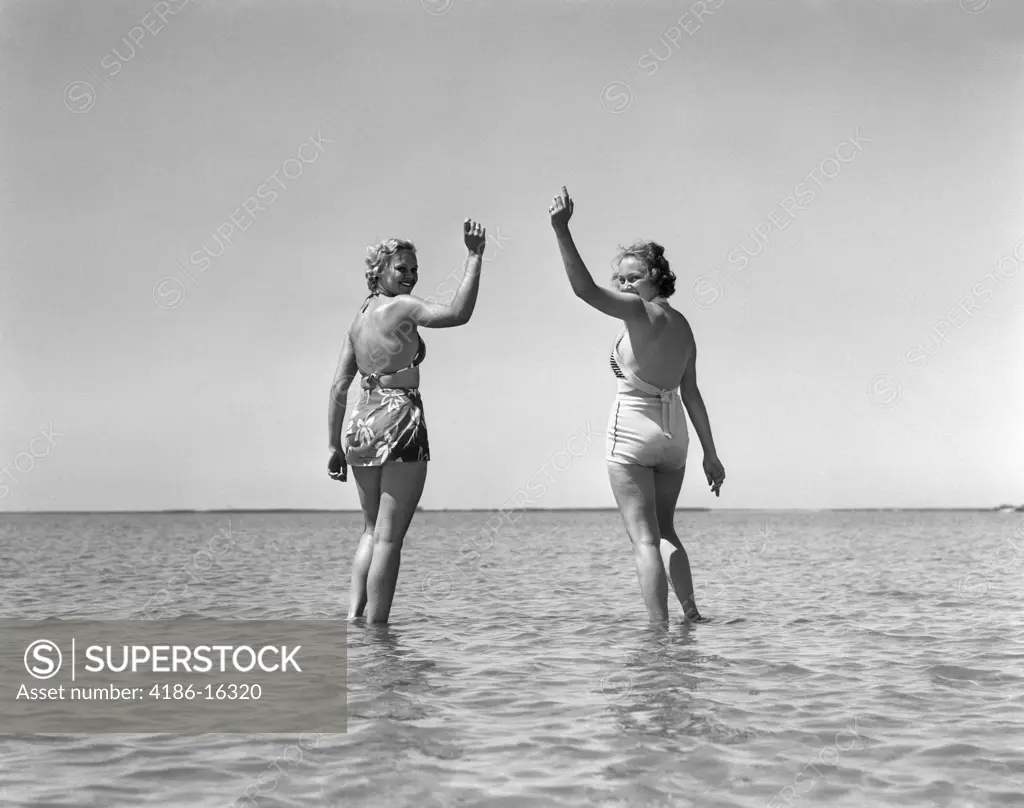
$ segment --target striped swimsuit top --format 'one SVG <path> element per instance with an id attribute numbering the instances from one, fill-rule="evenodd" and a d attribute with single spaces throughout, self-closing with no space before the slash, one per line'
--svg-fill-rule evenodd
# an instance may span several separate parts
<path id="1" fill-rule="evenodd" d="M 611 368 L 615 376 L 620 379 L 626 379 L 619 366 L 616 358 L 618 351 L 618 347 L 623 337 L 625 332 L 623 332 L 614 346 L 609 357 Z"/>

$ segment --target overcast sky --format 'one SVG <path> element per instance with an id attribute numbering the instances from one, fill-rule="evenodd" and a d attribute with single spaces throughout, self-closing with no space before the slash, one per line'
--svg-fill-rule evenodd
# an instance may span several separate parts
<path id="1" fill-rule="evenodd" d="M 433 458 L 422 503 L 425 508 L 498 508 L 533 479 L 546 481 L 531 507 L 613 507 L 604 461 L 604 435 L 615 386 L 607 356 L 619 325 L 572 297 L 548 222 L 547 203 L 564 182 L 577 201 L 572 229 L 596 280 L 606 284 L 617 245 L 646 237 L 661 241 L 679 281 L 672 303 L 689 317 L 699 349 L 698 377 L 728 479 L 719 500 L 707 491 L 696 434 L 680 506 L 759 508 L 966 506 L 1024 503 L 1024 314 L 1022 168 L 1023 8 L 1008 1 L 712 0 L 689 11 L 687 3 L 418 0 L 359 2 L 0 3 L 2 126 L 0 256 L 0 510 L 359 507 L 355 487 L 326 477 L 326 411 L 329 386 L 345 332 L 365 295 L 364 248 L 386 237 L 409 238 L 419 247 L 420 295 L 429 296 L 462 261 L 461 222 L 467 215 L 484 222 L 490 235 L 476 313 L 466 328 L 423 332 L 429 355 L 420 370 Z"/>

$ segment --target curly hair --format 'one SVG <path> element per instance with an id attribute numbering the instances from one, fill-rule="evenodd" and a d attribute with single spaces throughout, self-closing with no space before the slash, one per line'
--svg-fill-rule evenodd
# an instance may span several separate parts
<path id="1" fill-rule="evenodd" d="M 653 241 L 637 241 L 627 247 L 619 247 L 619 253 L 614 262 L 616 269 L 623 259 L 627 257 L 633 257 L 643 262 L 659 295 L 667 298 L 674 294 L 676 277 L 670 268 L 669 262 L 664 256 L 664 247 Z"/>
<path id="2" fill-rule="evenodd" d="M 391 261 L 398 251 L 411 251 L 415 253 L 415 247 L 412 242 L 402 239 L 392 239 L 385 240 L 374 246 L 368 246 L 365 262 L 368 268 L 365 273 L 367 284 L 371 294 L 377 291 L 380 273 L 389 266 Z"/>

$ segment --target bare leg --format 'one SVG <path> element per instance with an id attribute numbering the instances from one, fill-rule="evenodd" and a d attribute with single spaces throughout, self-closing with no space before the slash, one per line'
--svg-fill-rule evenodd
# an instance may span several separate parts
<path id="1" fill-rule="evenodd" d="M 367 622 L 372 623 L 387 623 L 397 583 L 403 542 L 421 496 L 427 473 L 427 463 L 423 461 L 411 463 L 387 463 L 381 467 L 381 481 L 379 507 L 373 535 L 374 547 L 367 582 Z"/>
<path id="2" fill-rule="evenodd" d="M 351 467 L 359 495 L 364 517 L 364 529 L 353 562 L 352 569 L 348 620 L 362 616 L 367 602 L 366 583 L 373 553 L 373 538 L 380 500 L 381 467 Z"/>
<path id="3" fill-rule="evenodd" d="M 686 467 L 672 471 L 655 471 L 656 512 L 660 531 L 662 556 L 674 590 L 688 620 L 699 621 L 701 617 L 696 607 L 689 560 L 685 550 L 674 528 L 674 515 Z"/>
<path id="4" fill-rule="evenodd" d="M 611 486 L 633 547 L 638 578 L 645 604 L 652 622 L 668 622 L 666 574 L 659 551 L 660 540 L 655 502 L 654 469 L 636 465 L 626 465 L 608 462 L 608 470 Z"/>

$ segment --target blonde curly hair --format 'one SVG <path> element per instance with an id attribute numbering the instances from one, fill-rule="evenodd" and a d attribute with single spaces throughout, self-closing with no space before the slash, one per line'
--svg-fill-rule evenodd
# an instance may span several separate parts
<path id="1" fill-rule="evenodd" d="M 416 248 L 412 242 L 402 239 L 392 239 L 385 240 L 374 246 L 368 246 L 366 260 L 367 268 L 365 275 L 370 294 L 376 293 L 379 283 L 380 273 L 389 266 L 392 258 L 400 251 L 410 251 L 415 253 Z"/>
<path id="2" fill-rule="evenodd" d="M 620 247 L 619 252 L 613 263 L 617 272 L 618 266 L 625 257 L 633 257 L 645 264 L 651 279 L 659 295 L 667 298 L 674 294 L 676 277 L 664 255 L 665 250 L 663 246 L 653 241 L 637 241 L 626 247 Z"/>

